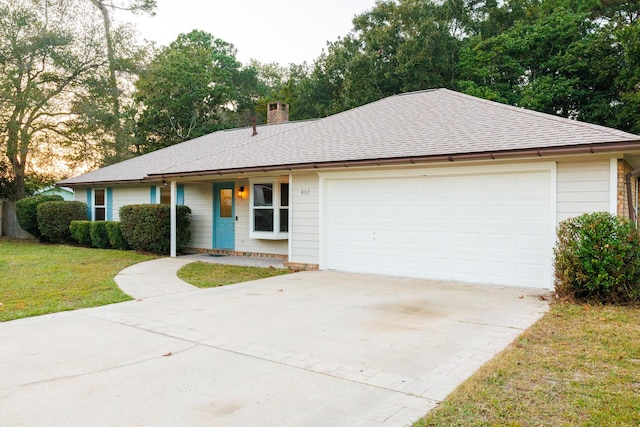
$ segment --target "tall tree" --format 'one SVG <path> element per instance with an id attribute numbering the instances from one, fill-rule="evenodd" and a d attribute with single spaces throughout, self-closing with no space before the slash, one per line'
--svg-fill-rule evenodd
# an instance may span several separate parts
<path id="1" fill-rule="evenodd" d="M 461 78 L 458 82 L 459 87 L 468 93 L 539 111 L 601 124 L 612 124 L 619 98 L 619 93 L 614 82 L 619 71 L 620 47 L 614 40 L 610 26 L 599 26 L 588 19 L 588 15 L 557 8 L 551 15 L 544 15 L 531 23 L 518 22 L 510 29 L 499 35 L 483 40 L 477 39 L 462 51 L 460 65 Z"/>
<path id="2" fill-rule="evenodd" d="M 19 199 L 25 195 L 25 179 L 30 157 L 43 140 L 64 137 L 66 120 L 71 113 L 71 105 L 76 93 L 80 91 L 84 77 L 104 65 L 102 46 L 92 19 L 83 20 L 79 17 L 92 17 L 91 11 L 86 9 L 81 3 L 70 0 L 1 0 L 0 5 L 0 149 L 10 162 L 15 179 L 15 196 Z"/>
<path id="3" fill-rule="evenodd" d="M 425 0 L 378 1 L 373 8 L 355 17 L 351 32 L 334 42 L 328 43 L 327 49 L 316 60 L 309 80 L 301 80 L 309 101 L 306 105 L 315 106 L 314 110 L 322 115 L 331 114 L 361 105 L 396 93 L 439 87 L 453 87 L 455 83 L 455 73 L 458 53 L 468 20 L 466 7 L 451 0 L 440 2 Z"/>
<path id="4" fill-rule="evenodd" d="M 123 10 L 135 13 L 143 12 L 152 14 L 156 6 L 156 0 L 128 0 L 117 2 L 101 0 L 91 0 L 92 4 L 99 10 L 103 22 L 108 66 L 107 91 L 111 107 L 111 121 L 113 145 L 103 160 L 104 165 L 122 160 L 130 155 L 129 146 L 131 142 L 130 136 L 124 129 L 121 107 L 121 91 L 119 87 L 117 75 L 122 62 L 118 56 L 117 37 L 111 14 L 112 10 Z"/>
<path id="5" fill-rule="evenodd" d="M 141 106 L 137 128 L 138 142 L 141 153 L 151 151 L 230 126 L 228 115 L 239 108 L 244 108 L 252 97 L 244 95 L 255 86 L 255 72 L 251 69 L 243 70 L 241 64 L 235 59 L 236 51 L 233 45 L 202 31 L 195 30 L 187 34 L 182 34 L 167 47 L 161 50 L 153 59 L 137 80 L 135 97 Z M 245 93 L 240 90 L 246 88 Z"/>

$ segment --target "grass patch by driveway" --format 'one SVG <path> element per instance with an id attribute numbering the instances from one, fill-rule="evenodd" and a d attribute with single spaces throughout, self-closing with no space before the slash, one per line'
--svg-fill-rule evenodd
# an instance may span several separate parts
<path id="1" fill-rule="evenodd" d="M 569 304 L 553 304 L 549 312 L 505 350 L 484 366 L 450 395 L 443 403 L 413 427 L 443 426 L 640 426 L 640 308 L 607 306 L 592 307 Z"/>
<path id="2" fill-rule="evenodd" d="M 178 277 L 188 283 L 201 288 L 208 288 L 249 281 L 281 275 L 291 272 L 286 269 L 241 266 L 227 265 L 207 263 L 199 261 L 185 265 L 178 272 Z"/>
<path id="3" fill-rule="evenodd" d="M 97 306 L 129 300 L 131 298 L 118 288 L 113 279 L 118 272 L 130 265 L 156 257 L 138 254 L 132 251 L 102 250 L 0 238 L 0 321 L 4 321 L 57 312 Z"/>

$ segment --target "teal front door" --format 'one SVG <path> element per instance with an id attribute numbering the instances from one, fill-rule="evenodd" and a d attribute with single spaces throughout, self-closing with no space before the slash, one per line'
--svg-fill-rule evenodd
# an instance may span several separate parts
<path id="1" fill-rule="evenodd" d="M 234 204 L 234 183 L 216 183 L 213 187 L 213 249 L 229 249 L 233 250 L 235 246 L 235 227 Z"/>

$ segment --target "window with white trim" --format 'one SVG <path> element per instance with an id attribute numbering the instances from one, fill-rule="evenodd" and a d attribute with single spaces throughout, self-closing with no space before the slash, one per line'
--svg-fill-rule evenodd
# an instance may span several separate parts
<path id="1" fill-rule="evenodd" d="M 93 221 L 104 221 L 106 218 L 106 189 L 95 189 L 94 192 L 93 215 Z"/>
<path id="2" fill-rule="evenodd" d="M 275 240 L 288 238 L 289 218 L 289 184 L 287 180 L 279 179 L 264 179 L 260 180 L 251 180 L 250 203 L 251 208 L 250 223 L 250 238 L 271 239 Z"/>

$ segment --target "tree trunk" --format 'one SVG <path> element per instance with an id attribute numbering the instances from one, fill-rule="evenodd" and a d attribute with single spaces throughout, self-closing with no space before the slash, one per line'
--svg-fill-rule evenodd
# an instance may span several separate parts
<path id="1" fill-rule="evenodd" d="M 111 28 L 111 21 L 108 9 L 102 0 L 91 0 L 93 4 L 97 7 L 102 15 L 105 34 L 105 39 L 107 47 L 107 56 L 109 71 L 109 92 L 111 99 L 111 107 L 113 118 L 114 155 L 107 159 L 106 163 L 112 163 L 121 160 L 124 156 L 127 148 L 126 141 L 121 121 L 121 111 L 118 86 L 116 72 L 116 57 Z"/>

